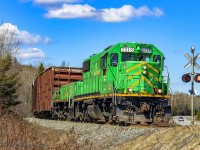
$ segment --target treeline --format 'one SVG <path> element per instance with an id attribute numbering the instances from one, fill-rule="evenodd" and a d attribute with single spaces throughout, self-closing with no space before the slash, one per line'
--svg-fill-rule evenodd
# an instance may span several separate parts
<path id="1" fill-rule="evenodd" d="M 32 105 L 32 83 L 36 77 L 38 75 L 45 70 L 45 68 L 49 66 L 50 66 L 50 64 L 46 65 L 46 67 L 44 63 L 38 62 L 34 65 L 24 65 L 19 62 L 17 58 L 17 54 L 18 55 L 23 43 L 20 41 L 17 35 L 16 31 L 9 29 L 9 26 L 5 26 L 1 28 L 0 29 L 0 114 L 4 113 L 2 112 L 13 110 L 11 111 L 16 111 L 23 116 L 29 116 L 33 113 L 31 113 Z M 62 67 L 66 66 L 66 62 L 63 60 L 61 64 Z"/>
<path id="2" fill-rule="evenodd" d="M 176 92 L 172 95 L 171 99 L 172 113 L 172 115 L 184 115 L 186 116 L 191 115 L 191 96 L 185 93 L 182 93 Z M 195 116 L 200 110 L 200 96 L 194 96 L 194 110 Z"/>

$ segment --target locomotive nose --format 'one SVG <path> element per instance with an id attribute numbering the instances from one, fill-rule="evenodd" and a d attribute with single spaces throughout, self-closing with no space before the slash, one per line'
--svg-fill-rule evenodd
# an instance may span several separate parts
<path id="1" fill-rule="evenodd" d="M 159 89 L 156 93 L 157 94 L 161 94 L 162 92 L 162 87 L 163 86 L 159 85 L 159 68 L 158 64 L 153 63 L 149 62 L 126 62 L 126 69 L 127 77 L 125 85 L 127 85 L 124 92 L 133 93 L 140 93 L 155 94 L 154 88 Z"/>

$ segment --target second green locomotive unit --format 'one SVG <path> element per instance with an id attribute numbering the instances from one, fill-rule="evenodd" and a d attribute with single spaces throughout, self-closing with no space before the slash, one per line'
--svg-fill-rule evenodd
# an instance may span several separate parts
<path id="1" fill-rule="evenodd" d="M 55 117 L 58 113 L 62 117 L 82 121 L 98 121 L 124 124 L 147 123 L 168 123 L 171 116 L 171 108 L 169 104 L 170 93 L 169 92 L 169 82 L 170 80 L 168 72 L 164 73 L 164 54 L 152 44 L 136 43 L 118 43 L 118 44 L 110 46 L 103 50 L 102 52 L 95 54 L 84 60 L 83 65 L 83 80 L 61 86 L 58 90 L 54 92 L 52 103 L 52 113 Z"/>

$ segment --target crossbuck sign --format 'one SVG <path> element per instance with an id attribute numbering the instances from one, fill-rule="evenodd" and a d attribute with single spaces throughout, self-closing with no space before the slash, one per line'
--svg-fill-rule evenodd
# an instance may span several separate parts
<path id="1" fill-rule="evenodd" d="M 185 69 L 188 69 L 192 64 L 192 58 L 187 52 L 184 56 L 189 60 L 189 63 L 184 66 Z M 199 57 L 200 59 L 200 54 L 198 54 L 194 57 L 193 61 L 195 61 L 193 63 L 195 67 L 199 70 L 200 69 L 200 65 L 196 63 L 196 61 Z"/>

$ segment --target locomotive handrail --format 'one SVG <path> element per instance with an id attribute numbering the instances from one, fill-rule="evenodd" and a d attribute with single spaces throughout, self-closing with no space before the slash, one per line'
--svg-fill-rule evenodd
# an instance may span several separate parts
<path id="1" fill-rule="evenodd" d="M 69 102 L 68 106 L 70 107 L 73 106 L 74 105 L 74 96 L 76 92 L 76 85 L 74 88 L 74 92 L 70 93 L 72 94 L 70 95 L 68 100 Z M 71 98 L 70 99 L 70 97 L 71 97 Z M 72 104 L 73 104 L 73 105 L 72 105 Z"/>
<path id="2" fill-rule="evenodd" d="M 117 71 L 116 80 L 116 84 L 113 90 L 114 90 L 114 98 L 113 101 L 114 99 L 114 104 L 117 105 L 117 104 L 116 100 L 117 102 L 116 98 L 117 88 L 120 82 L 118 72 L 119 67 L 118 63 L 115 64 L 117 64 L 116 68 L 117 66 Z M 111 72 L 113 71 L 111 70 L 110 68 Z"/>
<path id="3" fill-rule="evenodd" d="M 167 83 L 168 90 L 167 88 L 167 94 L 169 91 L 170 78 L 168 68 L 169 67 L 165 66 L 164 67 L 166 70 L 167 76 L 166 74 L 167 80 L 166 84 Z M 161 83 L 164 84 L 164 82 Z"/>

